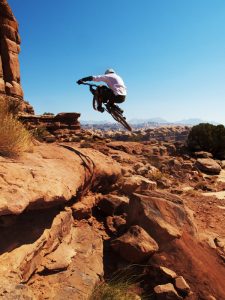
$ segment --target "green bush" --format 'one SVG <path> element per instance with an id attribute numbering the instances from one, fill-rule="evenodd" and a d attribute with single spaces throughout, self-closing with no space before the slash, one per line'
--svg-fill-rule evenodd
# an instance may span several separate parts
<path id="1" fill-rule="evenodd" d="M 54 113 L 48 112 L 44 112 L 43 115 L 45 115 L 54 116 Z"/>
<path id="2" fill-rule="evenodd" d="M 191 130 L 189 134 L 187 144 L 188 144 L 188 148 L 192 151 L 206 151 L 211 153 L 217 158 L 224 159 L 225 157 L 225 127 L 222 125 L 217 125 L 217 126 L 207 123 L 201 123 L 201 124 L 194 126 Z"/>

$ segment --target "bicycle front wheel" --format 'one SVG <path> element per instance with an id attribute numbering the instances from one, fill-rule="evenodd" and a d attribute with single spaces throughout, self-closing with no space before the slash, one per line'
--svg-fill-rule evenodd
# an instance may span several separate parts
<path id="1" fill-rule="evenodd" d="M 97 97 L 95 94 L 93 97 L 92 105 L 94 110 L 97 110 L 98 102 Z"/>

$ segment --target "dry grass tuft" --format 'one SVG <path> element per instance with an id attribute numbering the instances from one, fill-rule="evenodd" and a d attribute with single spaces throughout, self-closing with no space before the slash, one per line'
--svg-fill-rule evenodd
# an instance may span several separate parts
<path id="1" fill-rule="evenodd" d="M 0 155 L 8 157 L 13 157 L 17 156 L 23 152 L 28 151 L 32 149 L 32 138 L 29 132 L 25 128 L 22 123 L 19 122 L 13 114 L 9 112 L 8 104 L 4 97 L 0 97 Z"/>
<path id="2" fill-rule="evenodd" d="M 100 284 L 96 285 L 89 299 L 90 300 L 125 300 L 150 299 L 141 292 L 142 296 L 138 296 L 140 292 L 137 294 L 138 287 L 140 283 L 140 275 L 135 275 L 132 271 L 135 266 L 128 266 L 128 267 L 113 274 L 111 278 L 105 282 L 101 282 Z"/>
<path id="3" fill-rule="evenodd" d="M 95 287 L 95 289 L 89 299 L 90 300 L 116 300 L 120 299 L 127 300 L 133 300 L 137 299 L 137 296 L 128 290 L 129 288 L 126 284 L 122 283 L 113 284 L 107 283 L 102 283 Z"/>

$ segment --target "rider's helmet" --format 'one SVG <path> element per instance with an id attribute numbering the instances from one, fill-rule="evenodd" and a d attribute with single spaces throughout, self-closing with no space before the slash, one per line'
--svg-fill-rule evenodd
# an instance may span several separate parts
<path id="1" fill-rule="evenodd" d="M 115 71 L 114 70 L 110 68 L 111 69 L 107 69 L 105 72 L 105 74 L 115 73 Z"/>

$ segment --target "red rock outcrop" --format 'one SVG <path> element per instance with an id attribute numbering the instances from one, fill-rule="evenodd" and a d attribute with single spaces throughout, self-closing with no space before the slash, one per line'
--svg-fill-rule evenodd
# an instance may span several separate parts
<path id="1" fill-rule="evenodd" d="M 0 171 L 1 174 L 0 179 L 1 192 L 0 207 L 0 215 L 14 214 L 19 215 L 27 208 L 34 209 L 45 207 L 54 206 L 69 201 L 73 197 L 79 195 L 92 187 L 95 188 L 101 181 L 101 185 L 111 185 L 121 175 L 121 169 L 119 164 L 115 162 L 110 158 L 99 152 L 92 149 L 80 149 L 76 147 L 59 146 L 59 145 L 41 145 L 34 148 L 34 153 L 27 153 L 16 162 L 1 158 Z"/>
<path id="2" fill-rule="evenodd" d="M 55 217 L 49 227 L 32 243 L 34 232 L 29 228 L 25 237 L 26 241 L 21 247 L 16 247 L 0 256 L 0 278 L 2 278 L 0 286 L 0 298 L 3 299 L 63 299 L 74 299 L 79 300 L 88 299 L 89 295 L 103 273 L 103 245 L 102 240 L 98 233 L 93 230 L 89 224 L 80 222 L 79 226 L 74 226 L 71 209 L 68 209 L 63 211 Z M 42 226 L 47 220 L 42 215 Z M 40 228 L 33 228 L 37 232 Z M 17 233 L 19 233 L 18 227 L 17 225 Z"/>
<path id="3" fill-rule="evenodd" d="M 93 137 L 93 142 L 56 145 L 39 144 L 33 148 L 33 153 L 25 153 L 19 158 L 13 160 L 0 157 L 0 227 L 1 231 L 0 244 L 0 299 L 61 299 L 88 300 L 95 284 L 102 280 L 111 280 L 113 272 L 125 267 L 126 271 L 130 261 L 138 263 L 135 275 L 141 276 L 142 286 L 146 293 L 158 299 L 225 299 L 224 284 L 224 231 L 221 225 L 224 218 L 224 213 L 221 201 L 204 196 L 193 190 L 186 189 L 191 188 L 190 184 L 196 185 L 196 178 L 180 182 L 183 172 L 193 172 L 192 168 L 186 168 L 180 173 L 180 165 L 191 164 L 193 168 L 197 159 L 187 156 L 180 157 L 164 150 L 165 143 L 155 144 L 140 144 L 126 143 L 117 150 L 110 142 L 96 141 Z M 139 185 L 134 194 L 127 193 L 124 184 L 132 177 L 140 176 L 149 179 L 149 172 L 157 185 Z M 162 190 L 158 187 L 158 180 L 162 180 L 166 175 L 172 183 Z M 150 248 L 149 236 L 153 238 L 159 246 L 159 251 Z M 215 177 L 209 174 L 205 179 L 205 183 Z M 168 162 L 170 170 L 161 166 Z M 205 240 L 206 234 L 213 248 Z M 143 260 L 147 264 L 138 264 Z M 136 186 L 136 179 L 131 185 Z M 152 161 L 153 151 L 155 156 Z"/>
<path id="4" fill-rule="evenodd" d="M 12 95 L 23 99 L 23 93 L 22 89 L 20 85 L 20 71 L 19 64 L 18 55 L 20 51 L 20 37 L 18 31 L 18 24 L 6 0 L 0 0 L 0 43 L 1 47 L 0 48 L 1 60 L 0 71 L 1 79 L 0 91 L 4 93 L 5 91 L 8 95 Z"/>
<path id="5" fill-rule="evenodd" d="M 80 131 L 80 123 L 78 120 L 81 114 L 72 112 L 70 113 L 60 113 L 56 115 L 20 115 L 19 120 L 23 122 L 29 130 L 32 130 L 34 134 L 37 138 L 40 138 L 38 131 L 43 131 L 44 129 L 45 134 L 42 133 L 41 140 L 42 139 L 47 142 L 53 142 L 57 140 L 60 141 L 68 141 L 66 142 L 72 141 L 77 138 L 77 135 Z"/>
<path id="6" fill-rule="evenodd" d="M 29 103 L 25 102 L 23 98 L 24 94 L 21 86 L 20 75 L 19 55 L 20 51 L 20 37 L 18 31 L 18 24 L 6 0 L 0 0 L 0 94 L 10 97 L 10 101 L 14 101 L 20 104 L 20 110 L 29 113 L 34 113 L 32 106 L 29 105 Z"/>

